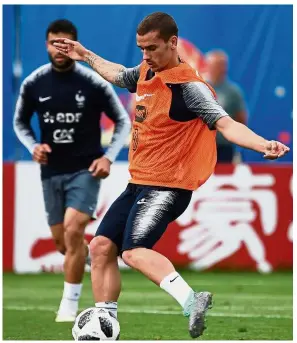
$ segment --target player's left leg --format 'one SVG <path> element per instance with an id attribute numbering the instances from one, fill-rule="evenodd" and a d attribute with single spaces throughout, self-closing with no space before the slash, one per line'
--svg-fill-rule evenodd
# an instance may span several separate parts
<path id="1" fill-rule="evenodd" d="M 64 290 L 57 316 L 56 321 L 61 322 L 70 321 L 74 321 L 78 310 L 79 299 L 81 294 L 83 276 L 85 267 L 86 259 L 88 254 L 84 238 L 85 229 L 91 218 L 97 203 L 99 187 L 99 180 L 94 178 L 86 169 L 77 173 L 69 174 L 65 177 L 64 194 L 65 192 L 65 205 L 66 209 L 64 217 L 64 230 L 65 228 L 64 240 L 66 249 L 64 265 Z"/>
<path id="2" fill-rule="evenodd" d="M 209 292 L 202 292 L 196 293 L 176 271 L 173 265 L 166 257 L 151 249 L 161 237 L 170 222 L 174 220 L 184 212 L 190 201 L 192 192 L 188 191 L 176 189 L 168 189 L 152 187 L 146 187 L 140 194 L 132 209 L 131 213 L 128 219 L 124 236 L 123 251 L 122 256 L 125 263 L 142 273 L 176 299 L 178 303 L 182 306 L 184 315 L 189 317 L 189 330 L 190 334 L 193 338 L 202 335 L 205 325 L 205 313 L 211 304 L 212 296 Z"/>

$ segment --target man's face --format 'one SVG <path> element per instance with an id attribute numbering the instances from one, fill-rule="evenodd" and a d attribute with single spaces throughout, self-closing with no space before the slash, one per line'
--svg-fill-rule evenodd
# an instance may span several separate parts
<path id="1" fill-rule="evenodd" d="M 61 70 L 69 68 L 73 63 L 73 60 L 66 56 L 65 56 L 58 51 L 53 45 L 53 40 L 57 38 L 67 38 L 73 40 L 73 36 L 71 34 L 63 33 L 64 32 L 57 33 L 53 33 L 49 32 L 48 37 L 46 43 L 47 50 L 48 52 L 49 58 L 51 62 L 57 69 L 61 69 Z"/>
<path id="2" fill-rule="evenodd" d="M 149 66 L 153 72 L 161 71 L 167 68 L 166 67 L 174 57 L 174 53 L 176 49 L 177 41 L 177 37 L 173 36 L 166 42 L 161 38 L 159 36 L 159 31 L 151 31 L 146 34 L 141 36 L 142 35 L 137 34 L 137 45 L 142 51 L 143 55 L 143 59 Z"/>

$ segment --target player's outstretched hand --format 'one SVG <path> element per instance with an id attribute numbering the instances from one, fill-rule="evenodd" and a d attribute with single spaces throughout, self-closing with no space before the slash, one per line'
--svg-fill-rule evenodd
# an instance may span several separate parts
<path id="1" fill-rule="evenodd" d="M 83 61 L 85 60 L 85 55 L 87 54 L 88 50 L 83 46 L 79 43 L 79 42 L 64 38 L 57 38 L 53 40 L 53 46 L 60 52 L 64 55 L 74 60 Z"/>
<path id="2" fill-rule="evenodd" d="M 33 160 L 41 164 L 47 164 L 48 160 L 47 155 L 47 153 L 51 153 L 52 150 L 48 144 L 39 144 L 35 146 L 33 153 Z"/>
<path id="3" fill-rule="evenodd" d="M 102 157 L 94 160 L 89 168 L 89 172 L 93 173 L 92 174 L 92 176 L 100 178 L 105 178 L 109 176 L 110 172 L 110 167 L 111 163 L 106 157 Z"/>
<path id="4" fill-rule="evenodd" d="M 266 159 L 274 160 L 283 156 L 290 151 L 290 148 L 283 144 L 277 141 L 271 140 L 272 141 L 267 141 L 265 148 L 264 157 Z"/>

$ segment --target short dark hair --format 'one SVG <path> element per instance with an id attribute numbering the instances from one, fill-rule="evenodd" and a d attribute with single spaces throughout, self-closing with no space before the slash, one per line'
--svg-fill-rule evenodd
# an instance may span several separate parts
<path id="1" fill-rule="evenodd" d="M 137 34 L 142 35 L 144 35 L 152 31 L 159 31 L 159 37 L 163 39 L 163 40 L 167 42 L 171 36 L 178 36 L 178 29 L 177 25 L 175 21 L 171 16 L 166 13 L 160 12 L 155 12 L 145 17 L 138 26 L 137 29 Z"/>
<path id="2" fill-rule="evenodd" d="M 46 34 L 46 40 L 48 37 L 49 33 L 61 33 L 59 32 L 70 34 L 73 36 L 73 40 L 77 40 L 78 36 L 77 31 L 77 29 L 74 24 L 70 21 L 66 19 L 58 19 L 51 23 L 50 24 L 47 29 Z"/>

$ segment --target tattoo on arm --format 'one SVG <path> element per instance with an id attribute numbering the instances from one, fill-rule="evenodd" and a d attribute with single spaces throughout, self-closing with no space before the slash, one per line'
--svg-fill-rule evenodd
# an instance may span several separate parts
<path id="1" fill-rule="evenodd" d="M 93 68 L 95 61 L 97 58 L 98 57 L 94 54 L 91 54 L 86 57 L 86 62 Z"/>
<path id="2" fill-rule="evenodd" d="M 85 57 L 85 62 L 89 64 L 94 70 L 106 80 L 120 87 L 124 88 L 125 84 L 123 78 L 123 74 L 122 72 L 126 69 L 122 65 L 111 62 L 106 60 L 91 52 Z"/>
<path id="3" fill-rule="evenodd" d="M 124 66 L 123 68 L 119 70 L 119 72 L 115 78 L 114 83 L 116 85 L 123 88 L 125 87 L 125 84 L 123 76 L 123 71 L 125 70 Z"/>

